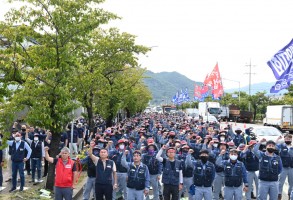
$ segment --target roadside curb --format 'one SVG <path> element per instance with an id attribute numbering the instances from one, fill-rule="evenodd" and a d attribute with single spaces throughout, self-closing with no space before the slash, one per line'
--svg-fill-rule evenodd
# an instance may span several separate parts
<path id="1" fill-rule="evenodd" d="M 78 198 L 82 195 L 83 191 L 83 188 L 86 183 L 87 179 L 87 176 L 85 176 L 82 181 L 78 184 L 78 186 L 73 192 L 73 200 L 78 200 Z"/>

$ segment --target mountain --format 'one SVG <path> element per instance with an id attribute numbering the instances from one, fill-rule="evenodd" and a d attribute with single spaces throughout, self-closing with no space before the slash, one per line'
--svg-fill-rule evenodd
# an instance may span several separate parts
<path id="1" fill-rule="evenodd" d="M 274 82 L 264 82 L 260 83 L 252 84 L 250 88 L 251 94 L 252 95 L 256 94 L 258 92 L 267 92 L 265 93 L 269 96 L 278 95 L 283 95 L 283 94 L 288 92 L 288 90 L 281 90 L 279 93 L 275 94 L 270 93 L 270 91 L 271 87 L 276 83 Z M 241 86 L 240 91 L 245 92 L 248 94 L 249 94 L 249 85 L 242 87 Z M 234 89 L 229 89 L 225 90 L 225 92 L 230 93 L 238 92 L 239 90 L 239 88 L 232 88 Z"/>
<path id="2" fill-rule="evenodd" d="M 177 91 L 181 91 L 181 90 L 185 91 L 186 87 L 188 89 L 188 93 L 191 100 L 193 99 L 194 85 L 195 83 L 202 84 L 202 82 L 196 82 L 177 72 L 163 72 L 155 73 L 151 71 L 146 71 L 144 75 L 144 82 L 149 89 L 152 93 L 153 97 L 152 104 L 157 104 L 157 105 L 162 103 L 166 104 L 170 104 L 173 96 L 175 95 Z M 267 83 L 269 82 L 265 82 L 263 83 L 251 84 L 251 96 L 258 92 L 265 92 L 270 96 L 270 89 L 276 82 Z M 224 91 L 227 93 L 231 93 L 238 92 L 239 88 L 228 89 Z M 249 85 L 242 87 L 241 86 L 240 91 L 244 92 L 249 93 Z M 288 90 L 283 90 L 276 95 L 284 94 Z"/>
<path id="3" fill-rule="evenodd" d="M 177 72 L 165 72 L 155 73 L 150 71 L 146 71 L 144 75 L 145 76 L 144 81 L 144 82 L 148 87 L 152 93 L 153 97 L 152 103 L 155 104 L 160 104 L 162 103 L 166 104 L 170 104 L 173 96 L 175 95 L 177 91 L 185 90 L 186 88 L 188 89 L 188 93 L 190 98 L 193 98 L 193 93 L 195 81 L 192 80 L 181 74 Z"/>

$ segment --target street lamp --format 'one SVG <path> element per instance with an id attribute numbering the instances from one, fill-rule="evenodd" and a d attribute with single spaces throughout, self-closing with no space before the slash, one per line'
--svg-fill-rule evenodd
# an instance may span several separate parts
<path id="1" fill-rule="evenodd" d="M 230 81 L 234 82 L 237 82 L 239 87 L 238 90 L 239 88 L 238 92 L 238 96 L 239 102 L 240 104 L 240 81 L 233 80 L 224 78 L 221 79 Z"/>

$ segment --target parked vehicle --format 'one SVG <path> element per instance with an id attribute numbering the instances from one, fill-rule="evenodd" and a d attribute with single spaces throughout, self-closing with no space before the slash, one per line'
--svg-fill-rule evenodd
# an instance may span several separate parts
<path id="1" fill-rule="evenodd" d="M 253 112 L 249 111 L 244 111 L 240 110 L 240 116 L 239 121 L 242 122 L 251 123 L 253 120 Z"/>
<path id="2" fill-rule="evenodd" d="M 221 112 L 219 116 L 220 121 L 221 120 L 225 120 L 223 121 L 228 120 L 229 120 L 229 107 L 227 106 L 221 106 Z"/>
<path id="3" fill-rule="evenodd" d="M 249 111 L 245 111 L 241 110 L 240 109 L 237 105 L 229 105 L 229 120 L 239 122 L 251 123 L 253 119 L 253 113 Z"/>
<path id="4" fill-rule="evenodd" d="M 175 113 L 176 111 L 176 106 L 172 105 L 163 105 L 162 107 L 163 113 Z"/>
<path id="5" fill-rule="evenodd" d="M 234 105 L 229 105 L 229 120 L 235 121 L 237 122 L 240 117 L 240 108 L 238 106 Z"/>
<path id="6" fill-rule="evenodd" d="M 218 125 L 219 122 L 216 117 L 211 115 L 206 115 L 208 116 L 203 116 L 202 119 L 205 123 L 207 121 L 211 123 L 212 122 L 213 123 L 217 123 Z"/>
<path id="7" fill-rule="evenodd" d="M 259 127 L 255 127 L 251 128 L 251 137 L 256 140 L 259 141 L 263 138 L 267 139 L 265 141 L 272 140 L 276 142 L 279 137 L 282 136 L 282 138 L 278 140 L 278 143 L 282 143 L 284 142 L 283 133 L 278 129 L 274 127 L 262 126 L 257 126 Z M 264 142 L 263 146 L 265 144 Z"/>
<path id="8" fill-rule="evenodd" d="M 196 120 L 199 120 L 199 110 L 195 108 L 187 108 L 185 112 L 186 112 L 186 115 L 189 116 L 187 117 L 191 119 L 192 118 Z"/>
<path id="9" fill-rule="evenodd" d="M 293 106 L 291 105 L 269 105 L 271 106 L 267 106 L 266 114 L 264 119 L 263 120 L 263 125 L 266 126 L 273 126 L 279 129 L 284 132 L 288 130 L 291 134 L 293 131 Z"/>
<path id="10" fill-rule="evenodd" d="M 152 111 L 151 107 L 146 107 L 146 110 L 145 108 L 144 113 L 151 113 Z"/>
<path id="11" fill-rule="evenodd" d="M 198 107 L 199 113 L 202 117 L 205 116 L 211 115 L 217 118 L 218 119 L 221 112 L 221 110 L 220 103 L 218 102 L 199 102 Z"/>

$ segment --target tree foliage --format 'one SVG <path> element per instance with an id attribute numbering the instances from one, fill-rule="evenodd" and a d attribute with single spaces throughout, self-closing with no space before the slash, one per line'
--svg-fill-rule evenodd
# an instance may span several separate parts
<path id="1" fill-rule="evenodd" d="M 93 127 L 93 113 L 97 112 L 105 118 L 108 126 L 112 125 L 111 123 L 119 108 L 123 108 L 122 103 L 130 93 L 130 92 L 142 78 L 143 71 L 138 68 L 137 56 L 140 54 L 144 54 L 151 49 L 144 46 L 135 44 L 135 38 L 133 35 L 126 33 L 120 33 L 118 29 L 112 28 L 108 30 L 97 29 L 89 35 L 89 42 L 83 46 L 83 50 L 79 52 L 79 56 L 81 65 L 77 71 L 75 85 L 77 98 L 87 110 L 88 116 L 90 123 L 90 127 Z"/>
<path id="2" fill-rule="evenodd" d="M 1 52 L 1 74 L 5 74 L 2 80 L 4 84 L 16 84 L 20 86 L 13 94 L 13 98 L 9 99 L 10 103 L 5 105 L 8 109 L 18 110 L 26 106 L 28 107 L 28 113 L 25 120 L 32 124 L 41 126 L 51 130 L 52 134 L 52 141 L 51 146 L 53 157 L 58 153 L 58 149 L 60 137 L 60 133 L 69 119 L 68 113 L 77 106 L 73 102 L 74 97 L 72 95 L 73 85 L 70 81 L 74 71 L 80 65 L 77 53 L 82 45 L 76 45 L 85 43 L 88 34 L 101 25 L 106 23 L 112 19 L 117 19 L 116 15 L 97 8 L 97 3 L 104 2 L 97 0 L 81 0 L 77 1 L 71 0 L 22 0 L 26 4 L 17 10 L 13 9 L 6 14 L 6 21 L 0 24 L 1 35 L 7 40 L 7 44 Z M 53 189 L 54 179 L 47 179 L 47 188 Z M 49 167 L 49 174 L 54 174 L 54 167 Z"/>

